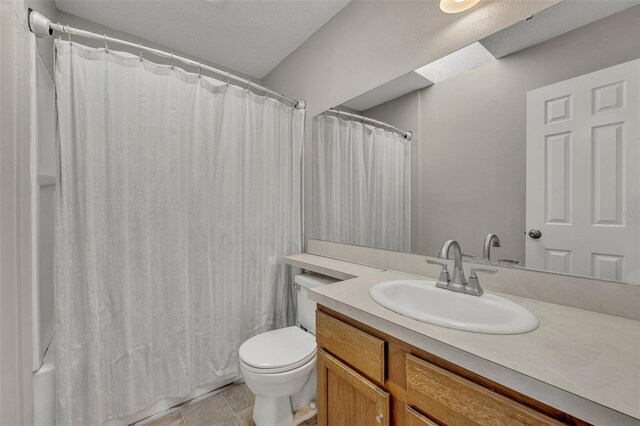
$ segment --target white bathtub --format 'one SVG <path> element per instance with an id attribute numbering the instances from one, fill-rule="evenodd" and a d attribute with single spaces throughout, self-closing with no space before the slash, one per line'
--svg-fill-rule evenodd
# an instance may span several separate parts
<path id="1" fill-rule="evenodd" d="M 56 360 L 54 346 L 52 342 L 44 356 L 43 362 L 40 368 L 33 373 L 33 407 L 34 413 L 33 422 L 34 426 L 51 426 L 55 424 L 55 362 Z"/>

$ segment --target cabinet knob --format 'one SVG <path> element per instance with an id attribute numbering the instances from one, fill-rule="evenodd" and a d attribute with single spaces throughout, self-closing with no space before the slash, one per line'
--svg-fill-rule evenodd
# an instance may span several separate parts
<path id="1" fill-rule="evenodd" d="M 382 423 L 382 421 L 384 418 L 383 414 L 379 414 L 381 415 L 377 415 L 376 418 L 377 423 Z"/>

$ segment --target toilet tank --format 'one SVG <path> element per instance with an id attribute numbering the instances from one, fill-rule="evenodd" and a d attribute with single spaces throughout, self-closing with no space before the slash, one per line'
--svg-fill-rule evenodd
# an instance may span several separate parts
<path id="1" fill-rule="evenodd" d="M 313 334 L 315 335 L 315 319 L 316 303 L 309 299 L 308 294 L 309 289 L 337 282 L 340 280 L 317 274 L 300 274 L 295 277 L 296 288 L 297 292 L 297 313 L 296 324 L 303 327 Z"/>

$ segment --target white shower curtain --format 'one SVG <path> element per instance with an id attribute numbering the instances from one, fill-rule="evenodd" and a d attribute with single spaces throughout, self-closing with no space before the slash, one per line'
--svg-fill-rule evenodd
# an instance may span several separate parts
<path id="1" fill-rule="evenodd" d="M 136 412 L 165 397 L 185 397 L 197 386 L 221 383 L 239 376 L 238 348 L 249 336 L 287 324 L 288 278 L 282 256 L 300 252 L 300 165 L 304 112 L 236 87 L 168 66 L 155 64 L 124 54 L 56 40 L 56 81 L 59 135 L 59 167 L 56 221 L 56 324 L 58 425 L 95 425 Z"/>
<path id="2" fill-rule="evenodd" d="M 398 251 L 411 251 L 411 143 L 398 134 L 358 122 L 323 114 L 313 118 L 312 236 L 318 239 Z"/>

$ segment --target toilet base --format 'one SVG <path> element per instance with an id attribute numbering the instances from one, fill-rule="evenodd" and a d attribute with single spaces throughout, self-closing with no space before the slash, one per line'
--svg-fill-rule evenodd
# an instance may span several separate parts
<path id="1" fill-rule="evenodd" d="M 256 395 L 253 413 L 253 419 L 256 425 L 273 426 L 293 426 L 293 414 L 290 397 L 275 397 L 260 395 Z"/>
<path id="2" fill-rule="evenodd" d="M 275 426 L 296 426 L 311 418 L 317 414 L 317 410 L 315 407 L 315 400 L 313 404 L 300 408 L 292 413 L 290 398 L 283 397 L 281 398 L 276 398 L 260 396 L 256 396 L 253 414 L 253 419 L 256 425 Z"/>
<path id="3" fill-rule="evenodd" d="M 246 384 L 255 396 L 253 419 L 257 426 L 294 426 L 306 420 L 315 414 L 315 401 L 317 393 L 317 368 L 314 361 L 303 367 L 302 374 L 297 381 L 287 381 L 287 386 L 281 387 L 270 381 L 273 379 L 267 375 L 255 376 L 244 370 Z M 266 379 L 269 383 L 258 383 L 254 379 Z"/>
<path id="4" fill-rule="evenodd" d="M 317 415 L 317 409 L 315 401 L 313 403 L 305 407 L 300 408 L 299 410 L 295 411 L 293 418 L 293 422 L 296 426 L 301 424 L 308 420 Z"/>

